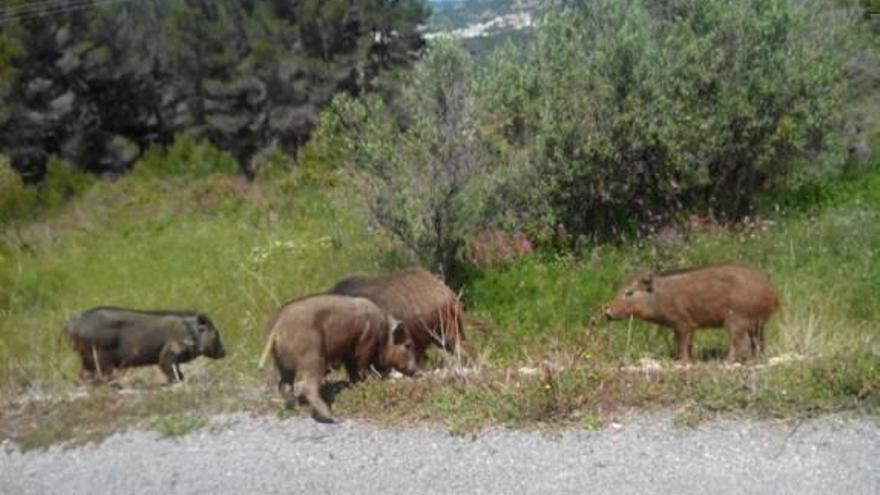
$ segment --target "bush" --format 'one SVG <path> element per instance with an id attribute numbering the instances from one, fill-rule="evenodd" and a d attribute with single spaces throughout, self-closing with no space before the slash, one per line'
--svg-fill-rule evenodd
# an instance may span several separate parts
<path id="1" fill-rule="evenodd" d="M 297 150 L 296 164 L 303 177 L 307 181 L 318 184 L 334 185 L 339 177 L 339 171 L 347 166 L 351 158 L 346 142 L 346 131 L 340 118 L 332 109 L 322 115 L 309 140 Z"/>
<path id="2" fill-rule="evenodd" d="M 71 199 L 85 191 L 93 182 L 93 178 L 87 173 L 77 169 L 55 156 L 50 156 L 47 166 L 46 175 L 43 183 L 39 185 L 42 207 L 47 210 L 53 210 L 62 206 Z"/>
<path id="3" fill-rule="evenodd" d="M 55 156 L 51 156 L 48 162 L 45 181 L 37 186 L 28 186 L 24 184 L 20 176 L 8 163 L 5 159 L 0 163 L 0 226 L 20 221 L 33 220 L 41 215 L 55 211 L 65 204 L 74 197 L 82 193 L 92 184 L 93 180 L 87 173 L 74 169 Z"/>
<path id="4" fill-rule="evenodd" d="M 462 273 L 462 262 L 467 237 L 490 218 L 485 204 L 492 191 L 492 164 L 488 159 L 487 144 L 480 130 L 473 90 L 473 65 L 468 55 L 452 42 L 442 41 L 431 46 L 423 59 L 416 67 L 412 82 L 404 91 L 398 106 L 401 114 L 395 114 L 377 97 L 360 100 L 339 97 L 334 103 L 331 117 L 345 137 L 346 149 L 355 178 L 353 184 L 366 200 L 373 221 L 392 234 L 423 264 L 454 282 Z"/>
<path id="5" fill-rule="evenodd" d="M 136 177 L 149 178 L 176 177 L 200 177 L 216 173 L 234 174 L 237 169 L 237 164 L 234 158 L 226 152 L 220 150 L 204 140 L 197 140 L 187 135 L 179 135 L 169 147 L 157 146 L 150 147 L 140 160 L 135 164 L 133 173 Z"/>
<path id="6" fill-rule="evenodd" d="M 845 67 L 858 13 L 797 0 L 773 0 L 766 2 L 714 0 L 704 1 L 599 0 L 569 3 L 564 10 L 550 13 L 538 29 L 537 40 L 520 68 L 509 60 L 518 54 L 510 49 L 495 55 L 479 85 L 493 131 L 513 153 L 525 154 L 541 179 L 524 187 L 541 187 L 556 216 L 574 233 L 605 234 L 668 223 L 685 210 L 710 209 L 720 218 L 737 219 L 752 213 L 757 199 L 767 192 L 826 177 L 838 171 L 845 157 L 838 124 L 847 85 Z"/>
<path id="7" fill-rule="evenodd" d="M 8 160 L 4 157 L 0 163 L 0 225 L 4 225 L 15 219 L 19 219 L 23 217 L 32 209 L 32 205 L 35 204 L 35 190 L 26 188 L 19 174 L 9 165 Z"/>

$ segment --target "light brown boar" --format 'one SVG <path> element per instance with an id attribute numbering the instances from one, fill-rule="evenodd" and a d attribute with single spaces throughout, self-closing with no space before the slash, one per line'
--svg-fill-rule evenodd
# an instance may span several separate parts
<path id="1" fill-rule="evenodd" d="M 323 422 L 335 422 L 329 407 L 319 394 L 320 385 L 328 369 L 344 366 L 352 384 L 362 379 L 364 373 L 371 367 L 384 374 L 394 369 L 410 376 L 417 370 L 411 337 L 399 322 L 368 299 L 364 298 L 322 294 L 296 299 L 285 304 L 273 317 L 267 326 L 268 336 L 266 348 L 260 361 L 261 368 L 270 350 L 280 375 L 278 387 L 288 406 L 292 406 L 298 401 L 305 401 L 312 407 L 314 419 Z M 294 387 L 294 379 L 297 372 L 302 373 L 302 386 Z"/>
<path id="2" fill-rule="evenodd" d="M 460 356 L 466 362 L 472 362 L 473 351 L 463 332 L 462 320 L 464 315 L 462 303 L 456 294 L 442 281 L 429 272 L 419 268 L 413 268 L 386 275 L 353 276 L 338 282 L 329 292 L 335 294 L 341 294 L 368 298 L 401 321 L 412 337 L 418 362 L 423 363 L 428 346 L 436 345 L 455 355 Z"/>
<path id="3" fill-rule="evenodd" d="M 617 320 L 632 317 L 670 328 L 674 333 L 677 349 L 677 360 L 686 361 L 690 360 L 694 330 L 705 328 L 726 328 L 729 335 L 728 361 L 737 361 L 760 353 L 764 345 L 764 326 L 768 319 L 780 306 L 780 295 L 766 275 L 748 266 L 725 264 L 655 274 L 649 271 L 636 271 L 618 289 L 615 299 L 603 309 L 609 319 Z"/>

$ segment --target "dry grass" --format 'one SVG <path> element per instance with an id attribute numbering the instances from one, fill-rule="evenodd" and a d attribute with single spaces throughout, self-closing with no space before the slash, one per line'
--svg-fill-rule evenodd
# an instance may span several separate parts
<path id="1" fill-rule="evenodd" d="M 797 302 L 787 306 L 775 326 L 775 333 L 768 351 L 772 354 L 794 353 L 799 355 L 820 356 L 831 354 L 849 354 L 858 352 L 866 349 L 880 351 L 880 335 L 877 330 L 877 323 L 840 317 L 847 312 L 843 307 L 845 299 L 835 295 L 832 291 L 808 295 L 800 299 L 788 298 Z"/>
<path id="2" fill-rule="evenodd" d="M 383 380 L 375 377 L 353 387 L 339 385 L 344 376 L 340 371 L 328 377 L 328 388 L 337 392 L 330 400 L 335 413 L 344 420 L 361 420 L 394 427 L 423 423 L 440 424 L 457 434 L 495 426 L 534 429 L 593 428 L 636 411 L 664 409 L 677 411 L 676 421 L 684 426 L 726 412 L 760 417 L 800 417 L 843 411 L 872 415 L 880 414 L 880 354 L 865 353 L 841 358 L 788 358 L 745 366 L 710 363 L 679 365 L 643 359 L 640 366 L 598 366 L 587 358 L 564 356 L 560 362 L 548 357 L 529 366 L 514 368 L 474 368 L 450 367 L 424 373 L 419 379 L 404 378 Z M 280 418 L 309 415 L 308 407 L 287 410 L 274 388 L 274 371 L 255 377 L 219 378 L 209 373 L 194 374 L 187 384 L 164 386 L 158 373 L 145 370 L 128 375 L 124 386 L 78 387 L 66 395 L 20 396 L 5 399 L 0 408 L 0 439 L 11 439 L 24 449 L 39 448 L 61 442 L 74 445 L 87 441 L 97 441 L 121 429 L 137 426 L 153 429 L 165 436 L 176 436 L 211 425 L 211 414 L 242 411 L 258 414 L 275 414 Z"/>

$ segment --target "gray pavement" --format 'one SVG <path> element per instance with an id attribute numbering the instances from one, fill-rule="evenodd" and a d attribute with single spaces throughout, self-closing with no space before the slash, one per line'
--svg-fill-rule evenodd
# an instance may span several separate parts
<path id="1" fill-rule="evenodd" d="M 552 434 L 495 429 L 472 436 L 453 436 L 436 427 L 388 429 L 351 421 L 336 425 L 322 425 L 305 418 L 280 419 L 234 415 L 213 418 L 215 426 L 179 438 L 162 439 L 154 432 L 136 430 L 117 434 L 100 443 L 73 448 L 57 447 L 23 453 L 9 443 L 0 448 L 0 493 L 5 494 L 260 494 L 291 493 L 410 494 L 701 494 L 727 493 L 770 494 L 880 494 L 880 423 L 868 419 L 846 420 L 832 416 L 803 422 L 720 419 L 694 428 L 676 428 L 668 414 L 639 415 L 596 431 L 568 431 Z"/>

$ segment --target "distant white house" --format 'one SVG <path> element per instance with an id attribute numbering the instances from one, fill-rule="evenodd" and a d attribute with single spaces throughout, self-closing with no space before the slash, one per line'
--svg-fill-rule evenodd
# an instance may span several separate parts
<path id="1" fill-rule="evenodd" d="M 431 39 L 439 37 L 447 37 L 464 39 L 482 37 L 491 35 L 506 31 L 520 30 L 532 27 L 533 23 L 531 13 L 527 12 L 518 12 L 497 16 L 487 21 L 471 24 L 465 27 L 450 31 L 446 31 L 427 33 L 423 35 L 425 39 Z"/>

